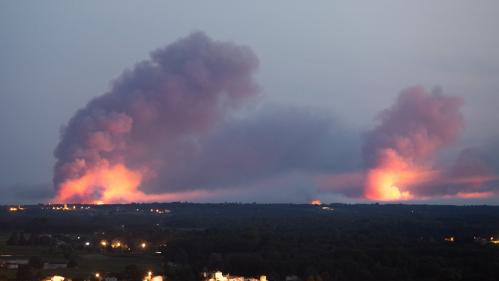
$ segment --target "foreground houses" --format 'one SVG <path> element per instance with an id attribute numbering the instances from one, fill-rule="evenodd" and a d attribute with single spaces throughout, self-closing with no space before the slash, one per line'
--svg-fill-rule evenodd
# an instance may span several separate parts
<path id="1" fill-rule="evenodd" d="M 45 279 L 42 280 L 45 281 L 64 281 L 68 279 L 65 279 L 65 278 L 61 276 L 56 275 L 54 276 L 45 278 Z"/>
<path id="2" fill-rule="evenodd" d="M 231 276 L 230 274 L 225 275 L 224 276 L 222 272 L 218 271 L 211 274 L 204 273 L 204 281 L 267 281 L 267 279 L 265 275 L 261 275 L 259 279 L 250 277 L 235 276 Z"/>
<path id="3" fill-rule="evenodd" d="M 0 257 L 0 268 L 11 269 L 18 269 L 20 265 L 27 265 L 29 262 L 30 261 L 26 258 L 7 255 L 6 255 Z"/>

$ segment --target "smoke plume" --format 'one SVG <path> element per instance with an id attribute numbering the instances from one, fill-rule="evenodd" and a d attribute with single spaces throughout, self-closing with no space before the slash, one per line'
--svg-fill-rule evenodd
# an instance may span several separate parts
<path id="1" fill-rule="evenodd" d="M 463 127 L 463 117 L 460 112 L 460 108 L 463 102 L 460 98 L 444 95 L 439 90 L 429 93 L 420 87 L 413 87 L 402 92 L 393 106 L 382 112 L 379 118 L 380 124 L 366 135 L 366 140 L 363 150 L 364 160 L 367 167 L 364 190 L 364 194 L 368 199 L 383 200 L 404 200 L 417 198 L 417 188 L 424 183 L 430 182 L 440 177 L 439 172 L 434 170 L 433 165 L 435 154 L 438 150 L 447 146 L 454 142 Z"/>
<path id="2" fill-rule="evenodd" d="M 213 41 L 202 33 L 195 33 L 166 47 L 153 52 L 149 60 L 138 63 L 133 69 L 124 72 L 116 81 L 109 92 L 95 98 L 75 114 L 63 130 L 60 142 L 55 150 L 56 162 L 53 182 L 57 189 L 57 196 L 53 201 L 64 202 L 70 201 L 85 202 L 114 202 L 175 200 L 177 193 L 146 194 L 139 188 L 142 184 L 158 177 L 158 171 L 176 163 L 165 162 L 165 155 L 173 154 L 182 143 L 195 143 L 199 137 L 207 134 L 233 110 L 238 108 L 258 93 L 258 88 L 252 77 L 258 65 L 258 60 L 249 48 L 229 43 Z M 183 199 L 200 195 L 197 191 L 181 192 Z"/>

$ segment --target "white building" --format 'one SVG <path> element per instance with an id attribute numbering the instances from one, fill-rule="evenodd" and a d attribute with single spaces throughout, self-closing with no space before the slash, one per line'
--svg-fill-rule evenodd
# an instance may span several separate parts
<path id="1" fill-rule="evenodd" d="M 205 280 L 203 281 L 267 281 L 267 279 L 265 275 L 261 275 L 259 279 L 250 277 L 234 276 L 229 275 L 231 274 L 223 275 L 223 273 L 219 271 L 218 271 L 214 273 L 209 277 L 207 277 L 206 278 L 207 274 L 205 274 Z"/>
<path id="2" fill-rule="evenodd" d="M 44 281 L 64 281 L 65 279 L 64 277 L 55 275 L 56 276 L 49 277 L 43 280 Z"/>

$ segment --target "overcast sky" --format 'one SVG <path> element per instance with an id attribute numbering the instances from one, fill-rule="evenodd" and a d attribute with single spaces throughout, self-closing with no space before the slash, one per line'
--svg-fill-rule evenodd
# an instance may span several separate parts
<path id="1" fill-rule="evenodd" d="M 481 144 L 498 135 L 499 75 L 499 2 L 494 0 L 470 1 L 453 0 L 379 1 L 203 1 L 196 2 L 149 1 L 0 1 L 0 198 L 0 202 L 25 201 L 44 201 L 43 193 L 22 190 L 50 190 L 54 163 L 53 151 L 59 140 L 59 129 L 92 98 L 108 90 L 113 79 L 120 75 L 123 70 L 148 57 L 149 52 L 199 30 L 217 40 L 231 41 L 251 47 L 261 61 L 257 79 L 263 90 L 263 103 L 317 107 L 340 119 L 344 124 L 359 134 L 372 126 L 376 114 L 391 104 L 402 89 L 416 84 L 428 87 L 441 86 L 446 93 L 463 97 L 466 126 L 459 145 Z M 296 197 L 287 194 L 285 200 L 294 201 Z M 226 195 L 224 199 L 240 199 Z"/>

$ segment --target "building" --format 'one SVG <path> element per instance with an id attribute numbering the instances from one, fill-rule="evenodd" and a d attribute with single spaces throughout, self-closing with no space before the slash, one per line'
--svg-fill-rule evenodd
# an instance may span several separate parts
<path id="1" fill-rule="evenodd" d="M 60 269 L 67 268 L 67 262 L 63 261 L 54 261 L 52 262 L 48 262 L 44 263 L 43 269 L 49 270 Z"/>
<path id="2" fill-rule="evenodd" d="M 209 275 L 209 277 L 207 273 L 204 274 L 204 281 L 267 281 L 267 279 L 265 275 L 261 275 L 259 279 L 250 277 L 235 276 L 231 276 L 230 274 L 225 275 L 224 276 L 222 272 L 218 271 Z"/>
<path id="3" fill-rule="evenodd" d="M 6 255 L 8 256 L 1 256 L 0 259 L 0 268 L 11 269 L 18 269 L 19 267 L 19 265 L 26 265 L 30 262 L 29 261 L 27 258 L 12 256 Z"/>
<path id="4" fill-rule="evenodd" d="M 55 276 L 45 278 L 45 279 L 42 280 L 44 281 L 64 281 L 65 279 L 64 277 L 55 275 Z"/>

